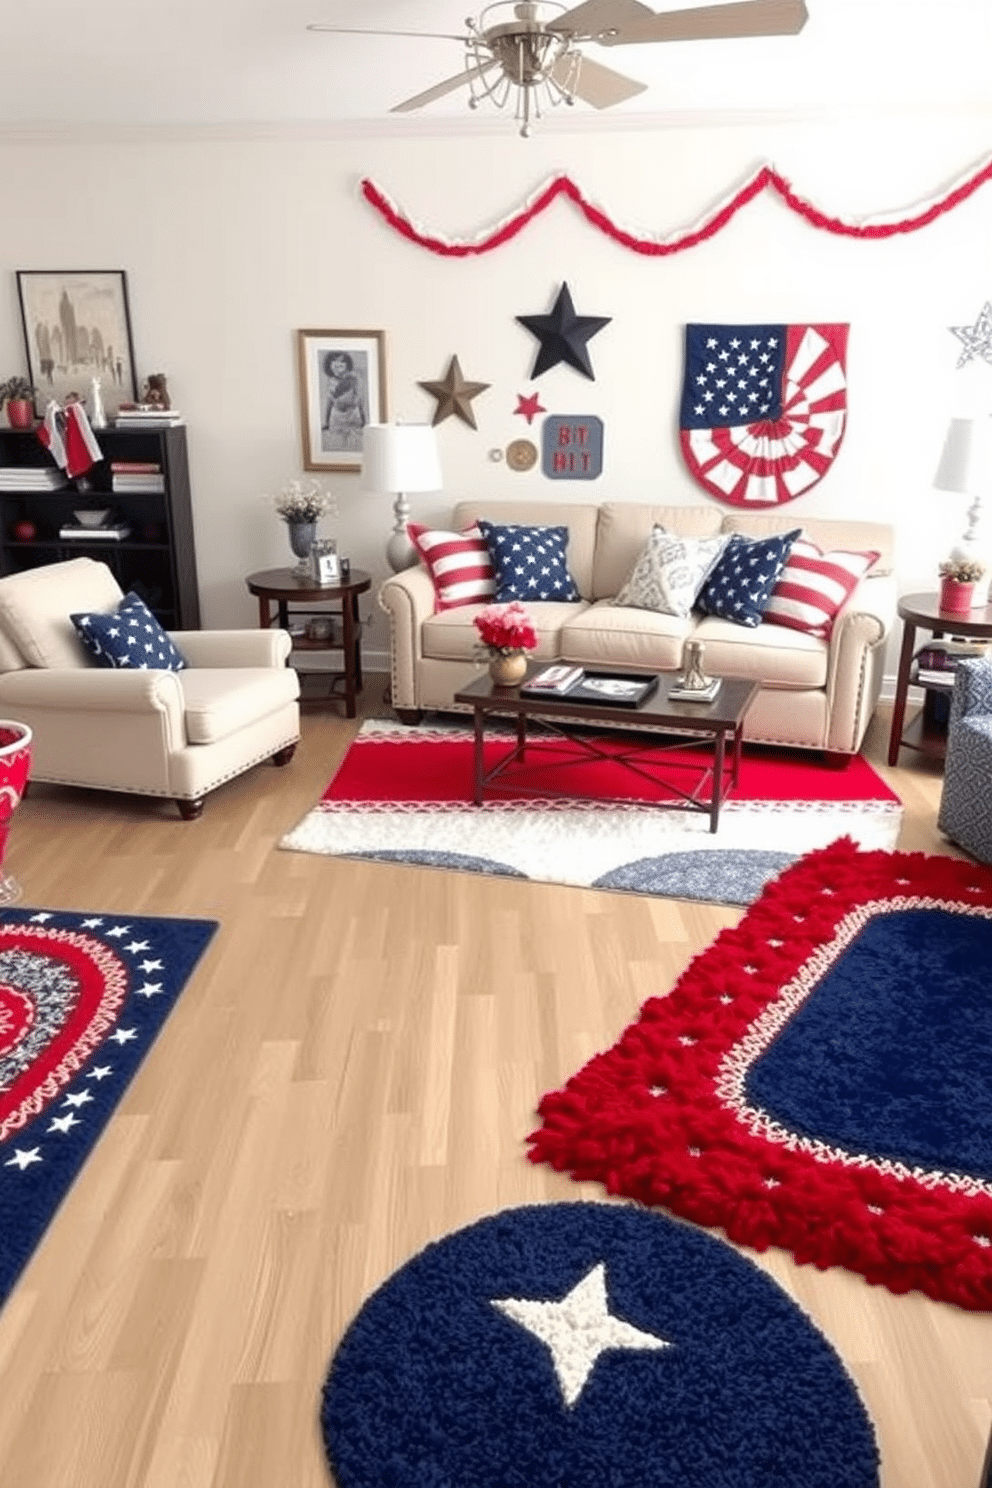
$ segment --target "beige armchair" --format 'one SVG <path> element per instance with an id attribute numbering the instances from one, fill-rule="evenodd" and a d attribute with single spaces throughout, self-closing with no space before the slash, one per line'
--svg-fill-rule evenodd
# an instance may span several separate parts
<path id="1" fill-rule="evenodd" d="M 172 632 L 172 638 L 189 665 L 181 671 L 108 669 L 97 666 L 87 654 L 69 617 L 76 612 L 114 614 L 123 596 L 108 566 L 85 556 L 0 578 L 0 714 L 24 722 L 34 731 L 31 780 L 173 798 L 184 820 L 199 816 L 206 793 L 264 760 L 287 764 L 299 738 L 299 678 L 287 664 L 291 643 L 286 631 L 240 630 Z"/>

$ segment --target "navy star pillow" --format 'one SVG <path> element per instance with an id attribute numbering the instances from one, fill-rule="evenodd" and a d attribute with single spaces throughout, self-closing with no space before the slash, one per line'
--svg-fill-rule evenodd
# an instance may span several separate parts
<path id="1" fill-rule="evenodd" d="M 121 602 L 115 614 L 93 613 L 74 613 L 70 618 L 84 646 L 99 666 L 107 668 L 182 671 L 188 663 L 142 599 L 136 593 L 128 593 Z"/>
<path id="2" fill-rule="evenodd" d="M 497 525 L 481 519 L 477 524 L 488 545 L 495 572 L 496 586 L 495 602 L 525 601 L 574 601 L 581 597 L 567 564 L 568 527 L 562 526 Z"/>
<path id="3" fill-rule="evenodd" d="M 739 534 L 732 535 L 696 600 L 695 607 L 704 613 L 752 628 L 759 625 L 793 545 L 801 532 L 801 528 L 786 533 L 759 539 L 749 539 Z"/>

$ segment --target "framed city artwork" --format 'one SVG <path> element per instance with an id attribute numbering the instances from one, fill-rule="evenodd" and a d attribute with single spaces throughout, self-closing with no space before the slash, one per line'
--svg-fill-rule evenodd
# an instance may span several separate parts
<path id="1" fill-rule="evenodd" d="M 326 330 L 306 329 L 297 331 L 300 393 L 303 468 L 312 471 L 360 471 L 362 466 L 362 443 L 364 426 L 387 421 L 384 331 L 375 330 Z"/>
<path id="2" fill-rule="evenodd" d="M 102 404 L 108 416 L 116 413 L 121 403 L 136 401 L 137 391 L 125 272 L 88 270 L 18 270 L 17 280 L 30 381 L 36 390 L 36 411 L 40 417 L 51 398 L 62 404 L 71 393 L 85 401 L 93 378 L 99 378 Z"/>

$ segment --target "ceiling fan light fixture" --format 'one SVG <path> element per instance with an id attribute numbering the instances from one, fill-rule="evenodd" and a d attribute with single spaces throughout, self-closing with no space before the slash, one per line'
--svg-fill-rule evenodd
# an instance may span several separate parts
<path id="1" fill-rule="evenodd" d="M 470 107 L 477 108 L 482 100 L 503 109 L 513 102 L 515 119 L 521 124 L 520 134 L 529 136 L 532 120 L 540 118 L 543 111 L 564 103 L 572 104 L 582 57 L 572 49 L 570 36 L 549 29 L 550 19 L 565 13 L 566 7 L 551 0 L 529 4 L 527 0 L 496 0 L 482 11 L 477 22 L 467 21 L 470 33 L 466 40 L 466 68 L 469 77 Z M 499 70 L 495 81 L 489 78 L 493 63 Z"/>

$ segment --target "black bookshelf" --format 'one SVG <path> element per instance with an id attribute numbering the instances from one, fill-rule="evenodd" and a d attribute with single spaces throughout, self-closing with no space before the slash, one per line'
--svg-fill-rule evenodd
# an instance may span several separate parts
<path id="1" fill-rule="evenodd" d="M 87 554 L 109 565 L 122 589 L 139 593 L 166 628 L 199 629 L 200 617 L 185 426 L 151 429 L 109 428 L 93 431 L 104 457 L 81 478 L 55 490 L 18 488 L 10 470 L 57 469 L 35 430 L 0 429 L 0 470 L 4 471 L 0 496 L 0 574 L 5 575 Z M 124 539 L 59 536 L 73 521 L 74 510 L 107 508 L 113 520 L 131 529 Z M 122 491 L 113 489 L 112 462 L 144 463 L 160 466 L 163 490 Z"/>

